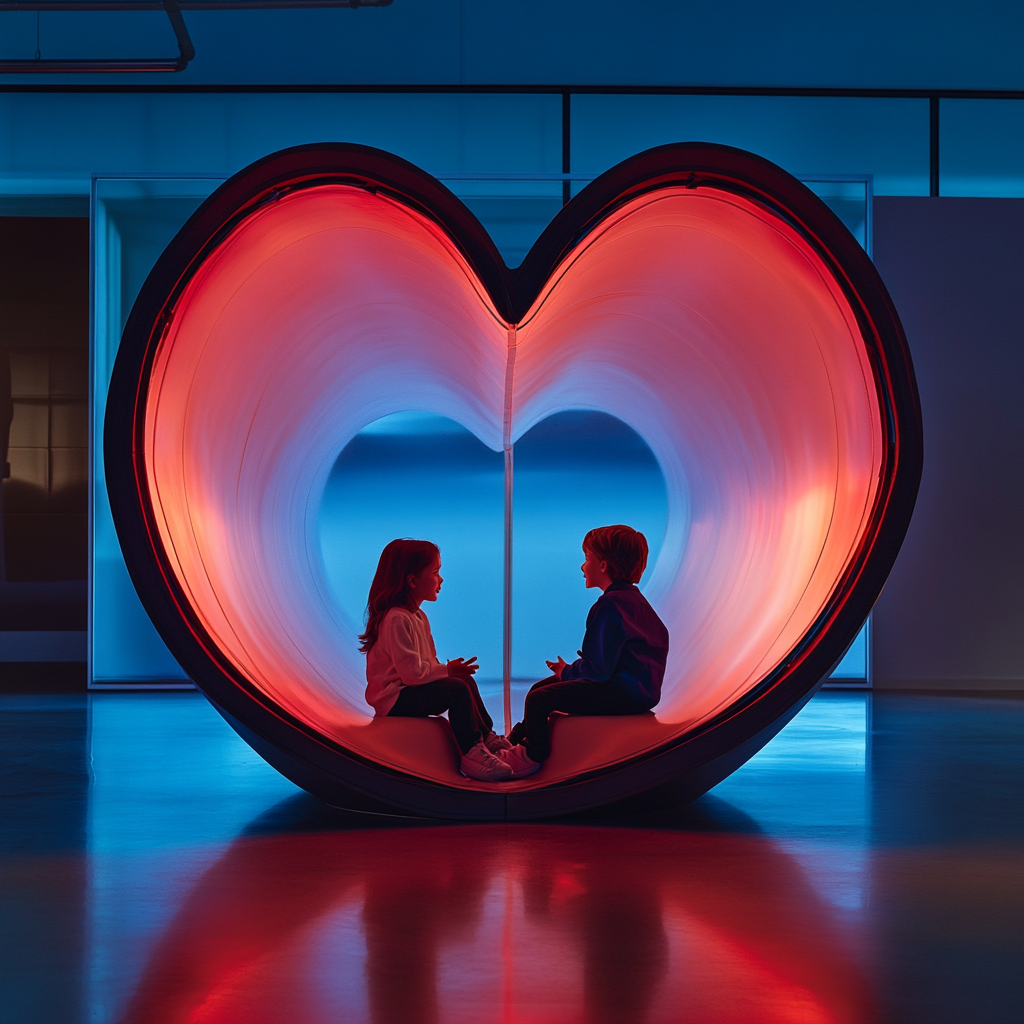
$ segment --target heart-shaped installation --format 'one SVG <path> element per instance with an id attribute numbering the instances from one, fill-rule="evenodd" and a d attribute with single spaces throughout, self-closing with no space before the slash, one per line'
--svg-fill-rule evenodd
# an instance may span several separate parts
<path id="1" fill-rule="evenodd" d="M 191 218 L 161 256 L 135 303 L 118 355 L 107 408 L 105 454 L 112 506 L 126 561 L 147 611 L 182 666 L 254 749 L 297 783 L 338 805 L 470 818 L 517 818 L 568 813 L 651 792 L 653 799 L 691 797 L 713 786 L 770 739 L 811 695 L 859 630 L 891 567 L 911 516 L 922 462 L 920 411 L 908 348 L 891 301 L 870 260 L 821 200 L 781 169 L 746 152 L 702 143 L 660 147 L 623 162 L 592 183 L 553 220 L 519 269 L 508 271 L 482 226 L 440 182 L 400 159 L 373 149 L 338 144 L 301 147 L 267 157 L 227 181 Z M 317 541 L 319 500 L 339 451 L 367 423 L 414 409 L 453 418 L 511 463 L 514 440 L 551 414 L 578 407 L 616 415 L 643 437 L 660 462 L 668 494 L 668 529 L 646 592 L 671 631 L 671 654 L 657 716 L 559 720 L 552 756 L 539 776 L 505 785 L 473 783 L 456 774 L 451 744 L 437 721 L 369 719 L 358 631 L 331 600 Z"/>

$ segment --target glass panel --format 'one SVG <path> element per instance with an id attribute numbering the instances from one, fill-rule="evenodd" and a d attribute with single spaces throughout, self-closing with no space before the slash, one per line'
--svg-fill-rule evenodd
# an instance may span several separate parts
<path id="1" fill-rule="evenodd" d="M 210 151 L 220 167 L 227 156 L 226 166 L 234 170 L 279 149 L 295 145 L 336 140 L 373 146 L 396 154 L 438 175 L 455 172 L 559 172 L 561 168 L 561 98 L 549 95 L 354 95 L 251 96 L 203 98 L 196 115 L 228 142 L 228 153 Z M 182 121 L 174 102 L 159 111 L 165 118 Z"/>
<path id="2" fill-rule="evenodd" d="M 861 180 L 843 180 L 839 175 L 832 178 L 802 178 L 803 182 L 835 213 L 857 240 L 860 245 L 871 255 L 871 215 L 873 192 L 873 182 L 869 175 Z"/>
<path id="3" fill-rule="evenodd" d="M 93 532 L 91 614 L 92 636 L 90 678 L 92 683 L 178 681 L 187 679 L 156 632 L 137 597 L 126 569 L 111 516 L 104 476 L 102 430 L 111 372 L 124 325 L 146 276 L 169 241 L 196 208 L 220 184 L 220 179 L 98 179 L 95 184 L 93 235 L 94 296 L 93 321 Z"/>
<path id="4" fill-rule="evenodd" d="M 839 681 L 866 681 L 868 677 L 868 645 L 869 623 L 866 623 L 851 645 L 844 657 L 829 678 Z"/>
<path id="5" fill-rule="evenodd" d="M 763 155 L 801 178 L 824 174 L 873 174 L 875 193 L 889 195 L 928 195 L 928 101 L 849 98 L 673 96 L 586 96 L 572 98 L 572 170 L 596 174 L 633 154 L 657 145 L 682 141 L 707 141 L 735 146 Z"/>
<path id="6" fill-rule="evenodd" d="M 944 196 L 1007 197 L 1024 197 L 1024 102 L 1011 100 L 950 100 L 941 100 L 940 115 L 940 194 Z"/>
<path id="7" fill-rule="evenodd" d="M 393 152 L 439 175 L 456 172 L 561 172 L 561 97 L 556 95 L 262 94 L 131 95 L 123 94 L 8 94 L 4 101 L 5 153 L 23 155 L 6 166 L 8 175 L 24 166 L 44 168 L 51 184 L 69 175 L 88 180 L 90 168 L 126 169 L 135 176 L 204 174 L 223 178 L 278 149 L 333 140 L 369 145 Z"/>
<path id="8" fill-rule="evenodd" d="M 27 196 L 18 216 L 0 215 L 0 478 L 0 595 L 0 649 L 19 631 L 24 631 L 25 655 L 48 661 L 46 634 L 55 629 L 75 637 L 84 652 L 88 554 L 87 456 L 88 452 L 89 222 L 85 217 L 52 217 L 53 207 L 45 196 L 34 203 Z M 12 650 L 0 650 L 0 659 L 15 661 L 23 657 Z M 12 205 L 0 202 L 0 211 L 6 214 Z"/>

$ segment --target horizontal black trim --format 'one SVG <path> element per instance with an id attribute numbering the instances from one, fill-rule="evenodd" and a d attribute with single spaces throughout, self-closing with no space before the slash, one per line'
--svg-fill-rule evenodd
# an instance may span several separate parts
<path id="1" fill-rule="evenodd" d="M 0 73 L 13 74 L 92 73 L 179 72 L 185 67 L 178 58 L 115 58 L 93 59 L 89 58 L 41 59 L 22 59 L 0 60 Z"/>
<path id="2" fill-rule="evenodd" d="M 1024 100 L 1024 90 L 863 88 L 752 86 L 639 85 L 471 84 L 339 84 L 335 83 L 277 84 L 57 84 L 11 83 L 0 85 L 0 92 L 85 93 L 284 94 L 336 93 L 502 95 L 677 95 L 866 98 L 913 99 Z"/>
<path id="3" fill-rule="evenodd" d="M 291 9 L 299 8 L 312 9 L 355 9 L 359 7 L 378 7 L 389 6 L 394 0 L 178 0 L 177 5 L 181 10 L 200 11 Z M 103 12 L 160 11 L 164 9 L 163 0 L 0 0 L 0 12 Z"/>

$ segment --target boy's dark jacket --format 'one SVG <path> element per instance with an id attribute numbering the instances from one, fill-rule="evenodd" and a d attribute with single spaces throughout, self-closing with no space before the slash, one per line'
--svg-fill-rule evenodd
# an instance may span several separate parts
<path id="1" fill-rule="evenodd" d="M 562 681 L 581 679 L 600 681 L 610 680 L 624 692 L 653 707 L 660 699 L 669 643 L 668 631 L 654 610 L 634 584 L 616 581 L 612 583 L 592 607 L 588 615 L 580 658 L 564 669 L 561 676 Z"/>

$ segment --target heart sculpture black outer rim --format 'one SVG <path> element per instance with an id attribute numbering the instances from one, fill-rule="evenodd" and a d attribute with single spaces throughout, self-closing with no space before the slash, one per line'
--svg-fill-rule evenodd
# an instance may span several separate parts
<path id="1" fill-rule="evenodd" d="M 298 785 L 337 806 L 366 811 L 469 820 L 515 820 L 654 806 L 693 798 L 712 788 L 768 742 L 806 703 L 854 639 L 889 574 L 909 525 L 921 476 L 923 445 L 920 405 L 909 349 L 895 307 L 871 260 L 837 217 L 802 183 L 772 163 L 740 149 L 705 143 L 683 143 L 654 148 L 622 162 L 591 183 L 556 215 L 517 270 L 508 270 L 488 233 L 468 208 L 436 179 L 403 159 L 368 146 L 328 143 L 295 147 L 263 158 L 233 176 L 209 197 L 169 243 L 142 287 L 126 325 L 112 375 L 104 427 L 106 479 L 114 521 L 129 572 L 148 615 L 182 667 L 241 736 L 271 764 Z M 353 185 L 392 196 L 440 224 L 464 254 L 503 318 L 518 323 L 565 254 L 611 213 L 639 195 L 670 187 L 708 188 L 735 193 L 767 207 L 794 227 L 823 258 L 854 310 L 872 366 L 881 417 L 883 451 L 878 496 L 859 550 L 824 611 L 784 661 L 756 686 L 707 723 L 635 758 L 542 788 L 516 792 L 456 788 L 412 776 L 357 755 L 284 710 L 238 671 L 216 647 L 182 593 L 159 540 L 146 483 L 143 437 L 147 389 L 157 346 L 182 292 L 205 259 L 240 221 L 264 204 L 292 191 L 328 183 Z"/>

